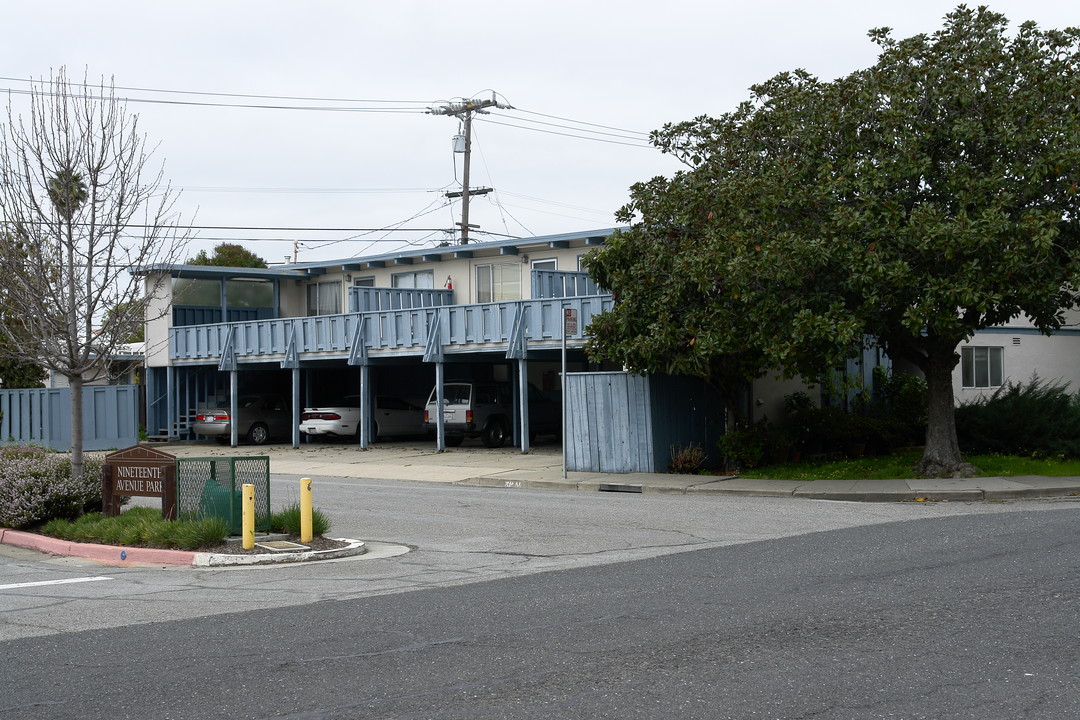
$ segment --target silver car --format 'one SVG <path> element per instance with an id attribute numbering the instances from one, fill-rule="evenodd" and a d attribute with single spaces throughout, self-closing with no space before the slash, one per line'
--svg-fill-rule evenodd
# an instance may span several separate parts
<path id="1" fill-rule="evenodd" d="M 290 406 L 284 397 L 273 395 L 253 395 L 239 396 L 236 422 L 238 435 L 255 445 L 264 444 L 274 437 L 286 438 L 291 436 L 292 416 Z M 195 433 L 218 438 L 222 442 L 227 442 L 231 436 L 232 420 L 229 407 L 199 410 L 192 428 Z"/>

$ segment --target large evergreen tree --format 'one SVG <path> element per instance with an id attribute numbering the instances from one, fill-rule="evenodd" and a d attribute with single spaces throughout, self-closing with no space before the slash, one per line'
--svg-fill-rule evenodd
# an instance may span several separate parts
<path id="1" fill-rule="evenodd" d="M 922 370 L 928 381 L 929 424 L 921 474 L 968 474 L 956 440 L 952 380 L 958 345 L 976 331 L 1024 315 L 1046 334 L 1058 329 L 1079 297 L 1074 283 L 1080 266 L 1080 29 L 1045 30 L 1026 22 L 1012 35 L 1002 14 L 959 6 L 936 33 L 896 41 L 886 28 L 869 33 L 882 50 L 876 65 L 829 83 L 799 71 L 782 74 L 752 88 L 751 99 L 720 118 L 702 117 L 654 132 L 653 143 L 687 163 L 688 170 L 635 185 L 619 220 L 632 223 L 586 263 L 599 282 L 615 294 L 616 307 L 591 325 L 591 352 L 639 370 L 673 370 L 711 377 L 734 357 L 811 376 L 856 353 L 867 336 Z"/>

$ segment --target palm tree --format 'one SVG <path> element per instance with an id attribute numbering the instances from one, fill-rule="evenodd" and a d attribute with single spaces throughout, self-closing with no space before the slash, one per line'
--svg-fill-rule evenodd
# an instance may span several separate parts
<path id="1" fill-rule="evenodd" d="M 61 168 L 49 180 L 47 189 L 49 198 L 63 218 L 69 222 L 80 207 L 86 202 L 88 195 L 85 181 L 80 173 L 69 168 Z"/>

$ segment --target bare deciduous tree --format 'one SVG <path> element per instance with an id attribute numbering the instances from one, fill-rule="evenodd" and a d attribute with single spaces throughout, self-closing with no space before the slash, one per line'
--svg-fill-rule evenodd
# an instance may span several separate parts
<path id="1" fill-rule="evenodd" d="M 93 85 L 70 81 L 63 67 L 50 78 L 32 82 L 27 98 L 9 97 L 6 121 L 0 128 L 0 339 L 0 348 L 14 360 L 34 362 L 66 378 L 71 388 L 72 472 L 81 476 L 83 457 L 82 388 L 129 337 L 133 323 L 142 323 L 149 299 L 157 289 L 129 272 L 132 266 L 175 262 L 181 255 L 187 239 L 174 212 L 176 193 L 163 181 L 161 168 L 150 168 L 151 151 L 138 128 L 138 115 L 128 113 L 110 81 Z"/>

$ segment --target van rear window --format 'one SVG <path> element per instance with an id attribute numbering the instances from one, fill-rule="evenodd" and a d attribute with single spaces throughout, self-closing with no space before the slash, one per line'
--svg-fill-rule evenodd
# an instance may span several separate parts
<path id="1" fill-rule="evenodd" d="M 471 386 L 467 384 L 449 384 L 444 387 L 444 398 L 450 404 L 458 405 L 459 404 L 467 404 L 470 402 Z M 432 397 L 435 397 L 433 393 Z"/>

